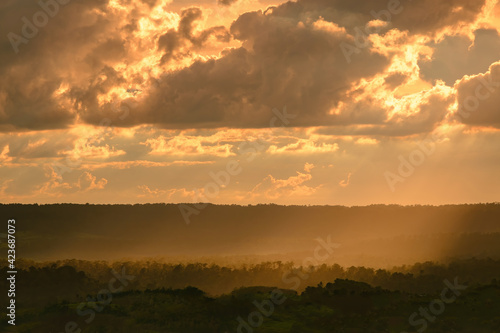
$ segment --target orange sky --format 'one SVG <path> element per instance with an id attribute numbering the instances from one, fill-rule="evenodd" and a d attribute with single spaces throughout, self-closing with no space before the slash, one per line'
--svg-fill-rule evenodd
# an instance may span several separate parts
<path id="1" fill-rule="evenodd" d="M 487 202 L 500 201 L 499 151 L 500 125 L 500 19 L 500 6 L 496 0 L 469 0 L 443 1 L 428 0 L 398 1 L 326 0 L 283 2 L 247 0 L 220 1 L 158 0 L 126 1 L 73 0 L 64 5 L 52 0 L 40 3 L 16 0 L 0 3 L 0 27 L 2 39 L 0 56 L 0 202 L 44 203 L 61 202 L 124 203 L 149 202 L 201 202 L 246 204 L 253 203 L 359 205 L 376 203 L 427 204 Z"/>

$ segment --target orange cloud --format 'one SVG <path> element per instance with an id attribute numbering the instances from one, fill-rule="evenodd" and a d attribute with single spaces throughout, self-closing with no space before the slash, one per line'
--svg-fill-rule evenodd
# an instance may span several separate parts
<path id="1" fill-rule="evenodd" d="M 103 190 L 106 185 L 108 181 L 106 179 L 102 178 L 99 180 L 97 180 L 97 177 L 88 172 L 84 172 L 79 178 L 77 183 L 74 185 L 77 187 L 81 190 L 84 191 L 88 191 L 96 189 L 99 190 Z"/>
<path id="2" fill-rule="evenodd" d="M 122 161 L 110 162 L 90 163 L 82 164 L 80 168 L 83 169 L 93 170 L 106 168 L 117 169 L 121 170 L 128 169 L 136 167 L 143 167 L 147 168 L 160 167 L 176 166 L 177 165 L 186 166 L 203 165 L 207 165 L 215 163 L 214 161 L 182 161 L 164 162 L 160 162 L 141 160 L 137 160 L 135 161 Z"/>
<path id="3" fill-rule="evenodd" d="M 304 167 L 304 171 L 307 171 L 305 172 L 310 173 L 311 170 L 315 167 L 314 164 L 306 163 Z"/>
<path id="4" fill-rule="evenodd" d="M 365 137 L 357 139 L 355 143 L 357 144 L 364 145 L 377 145 L 380 141 L 376 139 L 372 138 Z"/>
<path id="5" fill-rule="evenodd" d="M 314 194 L 322 185 L 315 187 L 304 185 L 304 183 L 311 180 L 313 176 L 308 172 L 314 167 L 312 164 L 306 163 L 304 167 L 307 173 L 297 172 L 297 176 L 292 176 L 286 179 L 277 179 L 271 175 L 267 176 L 246 195 L 242 196 L 238 196 L 238 200 L 249 199 L 256 199 L 275 200 L 293 197 L 305 197 Z"/>
<path id="6" fill-rule="evenodd" d="M 190 201 L 197 196 L 196 191 L 190 191 L 184 188 L 178 188 L 162 190 L 157 188 L 152 189 L 146 185 L 141 185 L 137 187 L 143 192 L 137 196 L 144 198 L 151 198 L 160 199 L 164 202 L 183 202 Z"/>
<path id="7" fill-rule="evenodd" d="M 346 188 L 344 187 L 348 187 L 350 183 L 350 179 L 352 175 L 350 172 L 347 177 L 347 179 L 340 181 L 339 184 L 340 186 Z"/>
<path id="8" fill-rule="evenodd" d="M 0 161 L 2 164 L 3 165 L 12 161 L 12 157 L 9 156 L 10 148 L 8 144 L 7 145 L 3 147 L 2 151 L 0 154 Z"/>
<path id="9" fill-rule="evenodd" d="M 33 196 L 44 195 L 54 197 L 61 197 L 64 195 L 77 192 L 87 192 L 93 190 L 103 190 L 108 182 L 106 179 L 102 178 L 99 180 L 89 172 L 83 172 L 75 183 L 71 184 L 63 180 L 63 176 L 59 173 L 56 170 L 53 165 L 47 165 L 45 169 L 45 175 L 48 180 L 38 187 L 31 195 Z"/>
<path id="10" fill-rule="evenodd" d="M 150 155 L 210 155 L 221 157 L 226 157 L 235 155 L 232 151 L 232 145 L 228 144 L 207 145 L 207 143 L 211 143 L 209 137 L 208 141 L 205 137 L 197 136 L 186 136 L 182 133 L 179 135 L 171 138 L 167 138 L 162 135 L 155 139 L 148 139 L 143 143 L 151 148 Z"/>
<path id="11" fill-rule="evenodd" d="M 330 144 L 326 143 L 317 143 L 312 140 L 308 139 L 297 139 L 296 143 L 293 143 L 280 147 L 272 145 L 268 148 L 267 153 L 274 154 L 292 154 L 305 154 L 326 153 L 338 151 L 339 147 L 337 143 Z"/>

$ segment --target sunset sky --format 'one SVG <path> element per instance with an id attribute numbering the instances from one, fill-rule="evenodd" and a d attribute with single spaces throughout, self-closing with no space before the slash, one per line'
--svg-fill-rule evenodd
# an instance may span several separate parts
<path id="1" fill-rule="evenodd" d="M 0 10 L 0 203 L 111 203 L 182 202 L 362 205 L 377 203 L 428 204 L 500 202 L 500 4 L 495 0 L 302 0 L 287 2 L 248 0 L 58 0 L 2 0 Z"/>

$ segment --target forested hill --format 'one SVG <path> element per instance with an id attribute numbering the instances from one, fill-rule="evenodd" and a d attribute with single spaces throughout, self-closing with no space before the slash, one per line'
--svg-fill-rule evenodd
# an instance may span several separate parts
<path id="1" fill-rule="evenodd" d="M 0 213 L 6 223 L 7 217 L 16 219 L 18 257 L 42 260 L 63 259 L 117 259 L 127 257 L 139 258 L 148 257 L 170 257 L 231 256 L 242 259 L 246 256 L 269 256 L 273 259 L 298 260 L 311 255 L 318 243 L 318 237 L 325 240 L 329 237 L 340 246 L 328 261 L 372 266 L 408 263 L 425 260 L 439 260 L 451 257 L 500 257 L 500 204 L 429 206 L 414 206 L 378 205 L 362 207 L 324 206 L 293 206 L 261 205 L 247 206 L 227 205 L 185 206 L 197 210 L 189 218 L 189 225 L 184 218 L 178 204 L 115 205 L 79 205 L 75 204 L 31 205 L 12 204 L 0 206 Z"/>

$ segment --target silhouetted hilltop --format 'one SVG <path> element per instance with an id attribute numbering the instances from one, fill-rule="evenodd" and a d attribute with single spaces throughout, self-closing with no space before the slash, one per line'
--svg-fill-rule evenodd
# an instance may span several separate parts
<path id="1" fill-rule="evenodd" d="M 299 261 L 312 255 L 319 238 L 341 244 L 333 255 L 324 260 L 328 263 L 335 263 L 377 266 L 384 266 L 430 260 L 442 260 L 452 257 L 500 257 L 500 203 L 486 204 L 434 206 L 417 206 L 377 205 L 362 207 L 324 206 L 289 206 L 267 205 L 244 206 L 230 205 L 209 205 L 190 216 L 190 224 L 185 221 L 177 204 L 114 205 L 80 205 L 76 204 L 30 205 L 13 204 L 0 206 L 2 216 L 17 219 L 18 257 L 43 260 L 66 259 L 107 259 L 157 257 L 181 257 L 186 260 L 190 258 L 232 256 L 243 260 L 249 256 L 268 256 L 270 260 L 290 260 Z"/>

